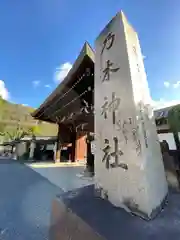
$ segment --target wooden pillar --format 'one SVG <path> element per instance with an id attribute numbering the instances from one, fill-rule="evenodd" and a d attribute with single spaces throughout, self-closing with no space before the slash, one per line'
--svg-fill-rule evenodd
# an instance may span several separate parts
<path id="1" fill-rule="evenodd" d="M 60 135 L 60 126 L 58 126 L 58 127 L 57 142 L 55 143 L 54 160 L 56 162 L 60 162 L 61 160 L 61 150 Z"/>
<path id="2" fill-rule="evenodd" d="M 89 133 L 88 132 L 86 140 L 87 146 L 87 157 L 86 166 L 86 170 L 89 172 L 94 173 L 94 149 L 92 147 L 92 143 L 94 140 L 94 136 Z"/>
<path id="3" fill-rule="evenodd" d="M 76 141 L 76 152 L 75 157 L 76 161 L 84 161 L 87 155 L 87 149 L 86 138 L 86 134 L 85 136 L 82 132 L 78 132 L 77 134 Z"/>
<path id="4" fill-rule="evenodd" d="M 75 162 L 76 158 L 76 131 L 73 131 L 72 134 L 72 148 L 71 161 L 74 162 Z"/>
<path id="5" fill-rule="evenodd" d="M 57 143 L 56 156 L 55 162 L 56 161 L 57 162 L 61 162 L 61 144 L 59 143 Z"/>

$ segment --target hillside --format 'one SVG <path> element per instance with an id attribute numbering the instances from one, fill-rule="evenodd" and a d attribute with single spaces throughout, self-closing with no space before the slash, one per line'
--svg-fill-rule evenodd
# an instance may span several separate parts
<path id="1" fill-rule="evenodd" d="M 18 104 L 14 104 L 0 98 L 0 131 L 1 135 L 6 132 L 11 132 L 16 130 L 18 126 L 25 130 L 31 127 L 36 126 L 37 126 L 38 132 L 34 135 L 39 136 L 57 136 L 57 127 L 55 124 L 51 124 L 44 122 L 35 120 L 31 115 L 31 113 L 36 109 Z"/>

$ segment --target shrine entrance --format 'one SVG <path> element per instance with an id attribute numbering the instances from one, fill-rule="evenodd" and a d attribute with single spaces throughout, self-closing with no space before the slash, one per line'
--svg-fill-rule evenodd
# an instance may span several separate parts
<path id="1" fill-rule="evenodd" d="M 86 138 L 89 133 L 94 131 L 94 114 L 93 110 L 94 102 L 94 53 L 88 43 L 85 43 L 79 55 L 65 79 L 59 85 L 37 110 L 31 115 L 35 118 L 44 121 L 54 123 L 58 125 L 57 146 L 55 146 L 54 159 L 56 162 L 67 161 L 76 162 L 74 161 L 87 163 L 87 168 L 93 171 L 94 167 L 94 158 L 91 152 L 91 144 L 86 142 Z M 71 146 L 67 146 L 67 144 L 71 144 Z"/>
<path id="2" fill-rule="evenodd" d="M 67 146 L 62 147 L 61 152 L 61 159 L 60 157 L 61 161 L 62 162 L 67 162 L 72 161 L 72 157 L 71 159 L 72 153 L 72 144 L 70 144 Z"/>
<path id="3" fill-rule="evenodd" d="M 87 156 L 86 161 L 87 171 L 93 174 L 94 176 L 94 152 L 95 148 L 94 141 L 94 135 L 93 133 L 89 133 L 87 136 L 86 140 L 87 148 Z"/>

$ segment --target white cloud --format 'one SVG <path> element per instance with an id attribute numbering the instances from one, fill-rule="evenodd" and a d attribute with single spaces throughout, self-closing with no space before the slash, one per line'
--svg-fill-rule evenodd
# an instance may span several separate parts
<path id="1" fill-rule="evenodd" d="M 9 99 L 10 96 L 8 91 L 5 85 L 5 82 L 2 80 L 0 80 L 0 96 L 4 99 L 6 100 Z"/>
<path id="2" fill-rule="evenodd" d="M 180 87 L 180 81 L 177 81 L 174 85 L 173 83 L 173 87 L 176 88 Z"/>
<path id="3" fill-rule="evenodd" d="M 161 99 L 156 101 L 152 100 L 152 105 L 155 110 L 167 107 L 173 106 L 179 104 L 180 104 L 180 100 L 168 100 L 170 101 L 163 99 Z"/>
<path id="4" fill-rule="evenodd" d="M 168 88 L 170 87 L 170 82 L 166 81 L 165 80 L 164 85 L 167 89 Z"/>
<path id="5" fill-rule="evenodd" d="M 43 87 L 47 88 L 51 88 L 52 87 L 48 84 L 47 84 Z"/>
<path id="6" fill-rule="evenodd" d="M 61 67 L 57 68 L 56 69 L 56 70 L 54 78 L 55 78 L 54 80 L 59 83 L 60 82 L 65 78 L 72 67 L 72 64 L 69 62 L 67 62 L 65 63 L 59 66 Z"/>
<path id="7" fill-rule="evenodd" d="M 35 81 L 32 82 L 32 83 L 35 88 L 39 86 L 40 85 L 40 81 L 35 80 Z"/>

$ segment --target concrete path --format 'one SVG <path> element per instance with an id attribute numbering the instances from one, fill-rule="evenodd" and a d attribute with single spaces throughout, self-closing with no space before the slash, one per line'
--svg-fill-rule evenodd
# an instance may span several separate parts
<path id="1" fill-rule="evenodd" d="M 176 193 L 169 193 L 169 202 L 165 210 L 161 212 L 157 218 L 151 221 L 147 222 L 124 211 L 123 209 L 115 208 L 108 202 L 98 198 L 94 197 L 93 181 L 89 179 L 83 179 L 78 176 L 84 168 L 80 166 L 77 167 L 73 166 L 52 168 L 48 167 L 37 167 L 33 166 L 29 167 L 12 160 L 0 160 L 0 240 L 47 240 L 49 233 L 51 205 L 55 196 L 59 196 L 68 209 L 70 208 L 73 215 L 72 219 L 74 219 L 74 214 L 91 227 L 97 233 L 105 239 L 112 240 L 126 239 L 128 240 L 139 239 L 148 240 L 153 239 L 157 240 L 161 239 L 166 240 L 172 239 L 176 240 L 180 240 L 180 195 Z M 56 183 L 56 186 L 50 182 Z"/>
<path id="2" fill-rule="evenodd" d="M 62 163 L 58 164 L 46 163 L 34 163 L 30 164 L 27 164 L 27 165 L 42 176 L 49 180 L 52 183 L 60 188 L 65 192 L 70 191 L 74 189 L 81 188 L 90 185 L 92 185 L 94 182 L 93 178 L 83 177 L 83 175 L 81 174 L 84 170 L 85 169 L 85 165 L 76 163 L 77 164 Z"/>
<path id="3" fill-rule="evenodd" d="M 30 168 L 23 164 L 20 164 L 13 160 L 7 160 L 0 159 L 0 232 L 0 240 L 41 240 L 48 239 L 48 235 L 50 219 L 50 215 L 52 199 L 56 196 L 64 192 L 61 188 L 56 186 L 42 176 L 34 171 Z M 65 190 L 72 189 L 78 186 L 83 186 L 77 179 L 77 185 L 73 183 L 73 178 L 81 169 L 74 169 L 69 167 L 57 170 L 59 169 L 54 168 L 54 173 L 50 170 L 50 176 L 57 174 L 57 179 L 62 179 L 62 186 Z"/>

